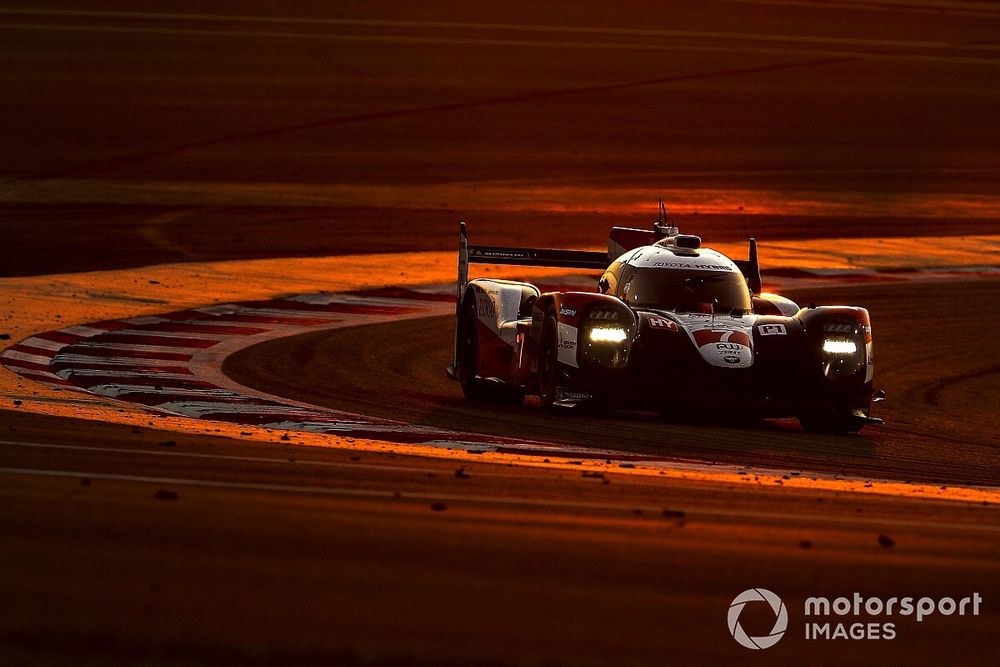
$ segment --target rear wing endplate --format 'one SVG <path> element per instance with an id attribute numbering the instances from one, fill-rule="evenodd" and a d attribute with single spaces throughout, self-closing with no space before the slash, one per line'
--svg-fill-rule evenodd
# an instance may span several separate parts
<path id="1" fill-rule="evenodd" d="M 734 260 L 734 262 L 746 279 L 747 283 L 754 295 L 760 294 L 762 290 L 762 280 L 758 261 L 757 244 L 755 239 L 751 238 L 749 242 L 748 260 Z"/>

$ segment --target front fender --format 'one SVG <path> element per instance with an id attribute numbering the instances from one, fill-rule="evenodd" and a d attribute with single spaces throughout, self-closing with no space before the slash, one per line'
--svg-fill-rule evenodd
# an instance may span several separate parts
<path id="1" fill-rule="evenodd" d="M 800 310 L 795 317 L 803 326 L 810 350 L 822 366 L 824 375 L 831 385 L 841 387 L 849 393 L 870 400 L 873 393 L 874 360 L 872 330 L 869 313 L 865 308 L 849 306 L 822 306 Z M 839 358 L 824 351 L 824 342 L 828 339 L 853 342 L 857 351 L 853 356 L 849 355 Z"/>
<path id="2" fill-rule="evenodd" d="M 546 317 L 554 314 L 558 324 L 558 357 L 560 362 L 568 366 L 576 368 L 580 367 L 580 331 L 589 312 L 597 306 L 606 305 L 629 313 L 634 321 L 633 313 L 621 300 L 613 296 L 587 292 L 568 292 L 566 293 L 545 293 L 536 300 L 532 315 L 532 322 L 529 337 L 536 349 L 540 345 L 542 326 Z"/>

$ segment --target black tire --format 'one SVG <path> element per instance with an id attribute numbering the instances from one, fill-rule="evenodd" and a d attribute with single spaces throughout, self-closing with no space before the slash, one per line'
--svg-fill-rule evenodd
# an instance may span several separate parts
<path id="1" fill-rule="evenodd" d="M 538 361 L 538 393 L 542 406 L 547 408 L 552 406 L 556 399 L 559 375 L 558 352 L 558 323 L 554 311 L 548 310 L 543 322 Z"/>
<path id="2" fill-rule="evenodd" d="M 478 377 L 477 361 L 478 357 L 478 337 L 476 303 L 474 297 L 469 297 L 462 309 L 459 324 L 458 365 L 458 376 L 465 398 L 474 401 L 520 405 L 524 398 L 524 392 L 521 388 Z"/>
<path id="3" fill-rule="evenodd" d="M 853 433 L 861 430 L 866 423 L 865 419 L 845 409 L 833 409 L 835 410 L 818 411 L 804 414 L 799 416 L 800 423 L 805 431 L 809 432 L 835 434 Z"/>
<path id="4" fill-rule="evenodd" d="M 578 414 L 582 416 L 598 418 L 606 417 L 612 411 L 612 407 L 607 401 L 600 397 L 595 396 L 574 406 L 574 414 Z"/>

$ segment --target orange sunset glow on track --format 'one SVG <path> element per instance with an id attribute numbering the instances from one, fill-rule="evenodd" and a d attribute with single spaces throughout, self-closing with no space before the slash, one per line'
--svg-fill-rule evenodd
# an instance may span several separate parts
<path id="1" fill-rule="evenodd" d="M 57 664 L 438 666 L 822 664 L 996 665 L 1000 583 L 1000 367 L 1000 6 L 976 0 L 701 0 L 549 3 L 260 0 L 240 2 L 0 2 L 0 666 Z M 708 291 L 687 301 L 629 302 L 624 268 L 647 252 L 669 254 L 672 271 L 730 271 L 740 298 L 727 301 L 696 274 L 663 285 L 662 293 Z M 603 364 L 624 363 L 629 375 L 599 375 Z M 599 345 L 626 345 L 605 360 Z"/>

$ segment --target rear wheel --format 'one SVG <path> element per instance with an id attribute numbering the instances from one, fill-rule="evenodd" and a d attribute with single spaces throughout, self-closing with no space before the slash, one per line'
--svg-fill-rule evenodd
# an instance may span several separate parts
<path id="1" fill-rule="evenodd" d="M 478 335 L 478 319 L 475 298 L 468 298 L 462 310 L 459 322 L 458 351 L 458 376 L 464 395 L 468 400 L 512 404 L 520 404 L 524 397 L 524 391 L 519 387 L 515 387 L 499 382 L 478 377 L 477 361 L 479 344 Z"/>
<path id="2" fill-rule="evenodd" d="M 538 362 L 538 393 L 541 403 L 545 407 L 551 407 L 556 399 L 559 370 L 558 365 L 558 323 L 554 312 L 550 310 L 546 315 L 543 323 Z"/>

